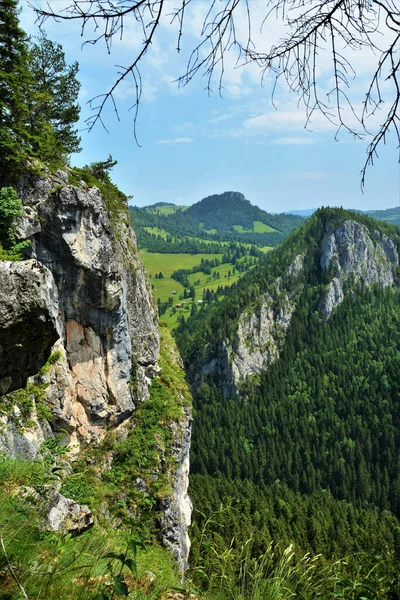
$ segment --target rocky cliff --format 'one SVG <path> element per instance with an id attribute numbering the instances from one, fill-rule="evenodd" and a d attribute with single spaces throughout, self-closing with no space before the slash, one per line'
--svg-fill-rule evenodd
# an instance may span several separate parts
<path id="1" fill-rule="evenodd" d="M 13 303 L 15 315 L 8 309 L 3 316 L 5 336 L 14 347 L 1 347 L 2 360 L 15 365 L 14 356 L 19 355 L 18 368 L 12 373 L 9 368 L 1 378 L 3 394 L 22 385 L 22 380 L 38 371 L 48 357 L 49 349 L 60 353 L 59 359 L 43 378 L 47 384 L 46 399 L 54 420 L 53 429 L 67 431 L 72 444 L 88 443 L 102 436 L 106 426 L 119 424 L 131 415 L 136 405 L 148 397 L 149 382 L 156 367 L 159 344 L 156 313 L 146 276 L 137 254 L 135 239 L 126 214 L 122 214 L 113 228 L 98 188 L 68 185 L 68 174 L 59 171 L 55 176 L 42 177 L 26 176 L 20 183 L 20 195 L 24 205 L 24 214 L 19 221 L 16 234 L 20 240 L 30 239 L 28 253 L 32 261 L 11 266 L 1 263 L 2 306 Z M 3 445 L 11 452 L 17 432 L 10 437 L 6 433 L 2 435 Z"/>
<path id="2" fill-rule="evenodd" d="M 346 287 L 346 282 L 349 278 L 366 286 L 376 283 L 384 287 L 393 285 L 394 279 L 394 270 L 399 264 L 399 258 L 397 249 L 393 241 L 386 235 L 377 230 L 370 230 L 364 225 L 352 220 L 348 220 L 337 226 L 331 220 L 326 227 L 326 231 L 321 244 L 321 269 L 332 274 L 332 279 L 329 284 L 326 294 L 322 297 L 320 308 L 328 319 L 333 309 L 343 301 Z"/>
<path id="3" fill-rule="evenodd" d="M 256 377 L 272 363 L 279 358 L 291 320 L 301 294 L 308 284 L 310 274 L 306 269 L 321 273 L 319 279 L 329 283 L 319 284 L 320 296 L 319 309 L 324 318 L 328 319 L 336 307 L 343 301 L 348 288 L 356 284 L 368 286 L 375 284 L 385 287 L 393 285 L 399 258 L 396 244 L 384 233 L 351 219 L 342 220 L 328 219 L 324 224 L 322 232 L 317 242 L 311 241 L 316 248 L 311 251 L 314 255 L 313 262 L 304 266 L 304 253 L 294 255 L 291 263 L 284 273 L 269 284 L 268 289 L 250 306 L 243 310 L 237 319 L 234 334 L 228 339 L 221 340 L 214 355 L 210 360 L 201 366 L 202 376 L 212 375 L 217 381 L 226 396 L 238 395 L 249 377 Z"/>
<path id="4" fill-rule="evenodd" d="M 25 262 L 0 262 L 0 449 L 11 455 L 36 456 L 44 440 L 59 432 L 70 449 L 70 456 L 101 442 L 107 432 L 130 426 L 130 419 L 139 405 L 149 400 L 151 381 L 160 374 L 158 360 L 160 344 L 157 315 L 149 282 L 139 258 L 127 208 L 120 202 L 110 206 L 97 187 L 90 187 L 83 182 L 69 183 L 70 173 L 59 171 L 54 175 L 26 175 L 19 181 L 18 192 L 23 204 L 23 213 L 16 225 L 18 241 L 29 240 Z M 187 474 L 191 416 L 189 407 L 177 420 L 174 442 L 174 465 L 168 472 L 173 492 L 164 516 L 164 529 L 174 528 L 174 534 L 164 535 L 182 566 L 186 562 L 189 545 L 187 534 L 188 523 Z"/>

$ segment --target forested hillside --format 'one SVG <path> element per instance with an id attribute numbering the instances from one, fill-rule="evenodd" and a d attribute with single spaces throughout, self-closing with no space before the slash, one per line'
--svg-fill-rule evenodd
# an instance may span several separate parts
<path id="1" fill-rule="evenodd" d="M 400 548 L 400 327 L 398 264 L 399 231 L 395 228 L 343 210 L 324 209 L 313 216 L 239 283 L 230 296 L 207 312 L 193 317 L 178 329 L 177 338 L 195 390 L 195 412 L 192 449 L 192 495 L 195 507 L 204 512 L 232 504 L 225 514 L 223 527 L 213 526 L 214 542 L 221 552 L 227 551 L 234 537 L 233 552 L 252 535 L 251 552 L 256 555 L 273 540 L 283 544 L 294 542 L 299 552 L 322 553 L 328 562 L 340 557 L 347 557 L 350 572 L 358 560 L 367 573 L 370 558 L 355 558 L 354 553 L 372 553 L 383 557 L 387 589 L 397 589 L 391 577 L 399 566 Z M 268 338 L 269 359 L 257 364 L 257 347 L 263 336 Z M 343 234 L 351 232 L 354 238 L 349 242 Z M 377 594 L 367 598 L 399 596 Z"/>
<path id="2" fill-rule="evenodd" d="M 207 245 L 204 241 L 212 242 L 233 241 L 261 245 L 275 246 L 283 240 L 289 232 L 299 225 L 303 221 L 303 217 L 287 214 L 270 214 L 256 206 L 252 205 L 240 192 L 226 192 L 207 197 L 189 207 L 175 207 L 167 203 L 158 203 L 152 207 L 139 208 L 131 207 L 131 215 L 133 226 L 137 230 L 139 245 L 155 252 L 172 252 L 174 242 L 173 238 L 190 238 L 185 244 L 198 245 L 198 252 L 204 252 Z M 161 232 L 165 232 L 169 237 L 168 242 Z"/>
<path id="3" fill-rule="evenodd" d="M 378 210 L 374 210 L 366 211 L 365 215 L 366 214 L 371 217 L 380 220 L 385 221 L 391 224 L 399 226 L 400 224 L 400 207 L 395 207 L 393 208 Z"/>

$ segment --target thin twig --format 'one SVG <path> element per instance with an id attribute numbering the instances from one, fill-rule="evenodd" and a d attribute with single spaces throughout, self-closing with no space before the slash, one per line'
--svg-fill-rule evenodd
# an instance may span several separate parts
<path id="1" fill-rule="evenodd" d="M 0 535 L 0 541 L 3 552 L 8 566 L 8 568 L 13 578 L 17 584 L 23 595 L 27 600 L 29 600 L 27 595 L 15 572 L 13 567 L 10 561 L 6 551 L 2 535 Z"/>

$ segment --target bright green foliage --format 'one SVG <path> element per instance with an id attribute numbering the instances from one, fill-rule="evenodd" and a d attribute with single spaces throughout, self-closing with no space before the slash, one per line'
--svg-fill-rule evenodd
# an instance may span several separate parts
<path id="1" fill-rule="evenodd" d="M 46 403 L 46 396 L 45 392 L 49 384 L 42 380 L 44 375 L 49 372 L 50 368 L 56 364 L 61 358 L 61 353 L 58 351 L 52 353 L 37 375 L 32 380 L 27 383 L 25 388 L 20 389 L 0 397 L 0 414 L 13 415 L 13 421 L 18 428 L 29 428 L 33 423 L 32 419 L 34 408 L 36 411 L 36 417 L 40 420 L 44 419 L 51 421 L 53 416 Z M 15 406 L 18 410 L 18 414 L 13 414 Z"/>
<path id="2" fill-rule="evenodd" d="M 18 260 L 22 259 L 22 250 L 29 245 L 29 241 L 15 243 L 15 219 L 22 214 L 22 203 L 13 187 L 4 187 L 0 189 L 0 260 Z"/>
<path id="3" fill-rule="evenodd" d="M 135 579 L 138 577 L 137 562 L 137 549 L 147 550 L 143 542 L 134 538 L 129 538 L 126 547 L 125 552 L 109 552 L 101 558 L 108 559 L 108 569 L 111 576 L 111 594 L 109 590 L 110 585 L 105 586 L 105 590 L 96 595 L 93 600 L 113 600 L 117 596 L 128 596 L 130 591 L 123 572 L 124 568 L 129 569 Z"/>
<path id="4" fill-rule="evenodd" d="M 15 236 L 14 229 L 15 219 L 22 214 L 22 203 L 13 187 L 4 187 L 0 189 L 0 243 L 4 249 L 9 250 L 15 245 Z"/>
<path id="5" fill-rule="evenodd" d="M 67 65 L 61 45 L 48 39 L 44 33 L 37 40 L 30 45 L 30 68 L 35 76 L 33 87 L 37 100 L 30 110 L 30 123 L 32 134 L 39 138 L 38 147 L 42 160 L 55 161 L 54 151 L 58 153 L 59 157 L 81 151 L 79 146 L 80 140 L 75 125 L 79 118 L 80 108 L 77 102 L 80 87 L 80 83 L 77 79 L 78 63 Z M 41 145 L 40 140 L 42 128 L 40 124 L 43 121 L 51 125 L 54 139 L 53 148 L 48 148 L 49 155 L 45 156 L 45 149 Z"/>

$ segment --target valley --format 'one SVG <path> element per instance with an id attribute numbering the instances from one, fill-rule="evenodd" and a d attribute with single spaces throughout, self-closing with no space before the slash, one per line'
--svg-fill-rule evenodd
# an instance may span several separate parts
<path id="1" fill-rule="evenodd" d="M 141 259 L 150 275 L 160 317 L 172 329 L 195 311 L 220 300 L 233 289 L 242 276 L 264 259 L 267 252 L 303 219 L 299 217 L 284 215 L 271 215 L 252 205 L 239 192 L 228 192 L 203 199 L 191 207 L 180 207 L 163 202 L 146 208 L 130 208 L 132 223 L 137 235 Z M 183 279 L 182 273 L 177 277 L 173 274 L 182 270 L 189 271 Z M 215 266 L 206 262 L 216 261 Z"/>

